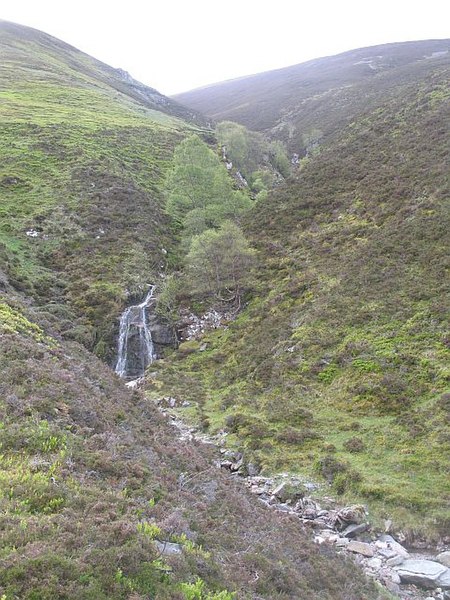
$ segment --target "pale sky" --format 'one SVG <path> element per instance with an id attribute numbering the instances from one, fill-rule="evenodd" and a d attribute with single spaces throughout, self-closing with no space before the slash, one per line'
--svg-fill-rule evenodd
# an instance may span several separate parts
<path id="1" fill-rule="evenodd" d="M 219 81 L 290 65 L 356 48 L 383 43 L 450 37 L 450 2 L 444 0 L 319 0 L 120 0 L 0 0 L 0 18 L 40 29 L 69 43 L 114 67 L 124 68 L 134 77 L 166 94 L 172 94 Z"/>

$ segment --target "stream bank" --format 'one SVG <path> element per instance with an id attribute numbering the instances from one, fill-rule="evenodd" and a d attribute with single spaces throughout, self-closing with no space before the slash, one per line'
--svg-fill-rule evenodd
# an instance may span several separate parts
<path id="1" fill-rule="evenodd" d="M 310 532 L 315 543 L 332 547 L 338 552 L 350 557 L 362 568 L 367 576 L 375 580 L 397 598 L 404 600 L 450 600 L 450 547 L 445 545 L 435 548 L 426 547 L 417 551 L 405 547 L 401 535 L 393 531 L 391 521 L 385 521 L 385 531 L 374 531 L 370 524 L 366 507 L 362 505 L 341 506 L 333 497 L 318 497 L 313 494 L 322 485 L 289 473 L 280 473 L 270 477 L 262 476 L 254 464 L 246 462 L 243 453 L 226 448 L 227 432 L 222 431 L 214 436 L 210 436 L 186 424 L 179 415 L 180 409 L 187 407 L 189 403 L 180 403 L 174 398 L 163 398 L 156 401 L 160 410 L 171 422 L 181 440 L 213 445 L 218 453 L 213 465 L 242 483 L 256 499 L 272 510 L 295 515 Z"/>

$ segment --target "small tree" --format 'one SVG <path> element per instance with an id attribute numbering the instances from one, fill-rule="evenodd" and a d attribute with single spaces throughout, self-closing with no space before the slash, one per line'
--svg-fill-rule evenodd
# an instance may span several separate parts
<path id="1" fill-rule="evenodd" d="M 217 155 L 197 136 L 193 135 L 181 142 L 177 147 L 174 154 L 174 165 L 167 178 L 166 184 L 167 196 L 167 212 L 183 225 L 183 237 L 190 242 L 190 238 L 201 233 L 206 229 L 218 227 L 220 223 L 227 219 L 237 220 L 241 215 L 251 207 L 252 203 L 249 197 L 242 192 L 234 189 L 232 180 Z"/>
<path id="2" fill-rule="evenodd" d="M 217 230 L 207 230 L 193 238 L 186 261 L 191 291 L 196 294 L 208 294 L 221 301 L 240 303 L 243 291 L 250 285 L 251 277 L 251 270 L 256 260 L 256 251 L 250 247 L 240 228 L 233 222 L 227 221 Z"/>

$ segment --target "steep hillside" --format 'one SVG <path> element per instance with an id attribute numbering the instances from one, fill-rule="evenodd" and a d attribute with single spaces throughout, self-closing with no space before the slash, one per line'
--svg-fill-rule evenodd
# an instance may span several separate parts
<path id="1" fill-rule="evenodd" d="M 334 123 L 322 127 L 335 133 L 322 141 L 320 149 L 302 161 L 294 177 L 254 208 L 247 222 L 247 233 L 260 253 L 255 292 L 244 312 L 225 329 L 208 335 L 200 342 L 190 341 L 159 371 L 165 392 L 197 404 L 197 418 L 212 430 L 221 428 L 268 472 L 288 469 L 330 482 L 333 493 L 367 502 L 375 518 L 392 518 L 412 536 L 418 533 L 431 537 L 448 532 L 449 500 L 448 491 L 449 441 L 448 237 L 449 223 L 448 156 L 449 56 L 411 62 L 405 59 L 397 69 L 368 76 L 366 81 L 335 93 L 335 100 L 347 98 L 345 119 L 340 118 L 345 103 L 339 104 Z M 300 101 L 296 110 L 300 123 L 312 118 L 310 104 Z M 427 53 L 442 47 L 435 43 L 409 46 Z M 259 88 L 246 81 L 248 95 L 258 98 Z M 351 61 L 366 55 L 361 51 L 351 54 Z M 288 94 L 292 89 L 281 86 L 276 93 Z M 247 107 L 259 115 L 258 102 Z"/>
<path id="2" fill-rule="evenodd" d="M 321 58 L 290 67 L 216 84 L 177 95 L 176 99 L 188 106 L 201 111 L 216 121 L 231 120 L 242 124 L 252 130 L 264 132 L 287 143 L 291 151 L 302 155 L 317 143 L 349 124 L 355 116 L 386 101 L 389 95 L 398 93 L 399 85 L 421 78 L 432 69 L 449 63 L 450 40 L 431 40 L 427 41 L 391 44 L 354 50 L 336 56 Z"/>
<path id="3" fill-rule="evenodd" d="M 200 130 L 201 119 L 155 91 L 127 78 L 120 72 L 41 32 L 0 21 L 0 194 L 0 269 L 11 284 L 57 317 L 58 327 L 68 336 L 82 342 L 101 356 L 109 359 L 113 338 L 112 323 L 126 299 L 125 292 L 141 294 L 144 286 L 156 277 L 164 262 L 163 249 L 172 243 L 169 222 L 162 208 L 161 186 L 175 146 L 187 135 Z"/>

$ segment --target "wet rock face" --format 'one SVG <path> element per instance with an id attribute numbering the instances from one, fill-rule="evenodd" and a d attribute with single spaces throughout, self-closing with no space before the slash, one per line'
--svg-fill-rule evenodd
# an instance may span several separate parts
<path id="1" fill-rule="evenodd" d="M 154 346 L 155 358 L 162 358 L 166 349 L 169 348 L 176 348 L 178 345 L 177 337 L 174 328 L 158 320 L 158 319 L 154 314 L 148 315 L 148 324 Z"/>
<path id="2" fill-rule="evenodd" d="M 146 353 L 146 349 L 144 345 L 140 327 L 132 325 L 129 330 L 127 347 L 126 370 L 126 376 L 134 379 L 141 376 L 150 362 L 150 359 Z"/>

